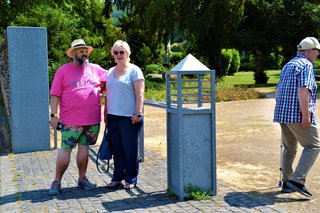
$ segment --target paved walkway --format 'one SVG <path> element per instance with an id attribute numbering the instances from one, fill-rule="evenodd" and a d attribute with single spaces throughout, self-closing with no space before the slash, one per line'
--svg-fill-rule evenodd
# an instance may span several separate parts
<path id="1" fill-rule="evenodd" d="M 104 187 L 110 180 L 110 173 L 106 174 L 97 173 L 95 166 L 93 161 L 95 157 L 97 146 L 91 148 L 90 155 L 91 159 L 88 170 L 88 175 L 89 179 L 98 184 L 98 189 L 89 192 L 76 188 L 76 181 L 78 177 L 76 164 L 74 160 L 75 152 L 73 154 L 71 163 L 62 181 L 62 195 L 55 197 L 51 197 L 47 195 L 47 190 L 50 186 L 54 172 L 57 150 L 19 154 L 11 154 L 0 157 L 1 169 L 0 182 L 1 186 L 0 203 L 0 212 L 287 212 L 284 210 L 274 205 L 274 201 L 252 194 L 246 193 L 236 188 L 229 187 L 219 180 L 218 187 L 218 195 L 209 200 L 197 201 L 189 200 L 181 201 L 175 198 L 166 197 L 167 180 L 166 167 L 166 159 L 151 151 L 145 149 L 145 161 L 140 164 L 141 166 L 137 188 L 130 190 L 109 190 Z"/>
<path id="2" fill-rule="evenodd" d="M 274 196 L 269 197 L 262 193 L 246 192 L 227 183 L 220 179 L 218 180 L 217 195 L 208 200 L 197 201 L 189 200 L 182 201 L 176 198 L 166 197 L 167 181 L 167 165 L 165 153 L 160 154 L 157 150 L 146 144 L 158 143 L 165 140 L 164 136 L 158 137 L 154 131 L 159 129 L 164 130 L 165 126 L 159 126 L 159 122 L 164 123 L 165 116 L 160 120 L 155 118 L 147 125 L 151 128 L 145 133 L 145 160 L 140 165 L 140 173 L 138 179 L 138 184 L 136 188 L 132 190 L 109 190 L 104 187 L 111 179 L 111 173 L 106 174 L 101 174 L 97 172 L 94 162 L 98 145 L 91 147 L 90 154 L 90 160 L 87 174 L 90 180 L 98 184 L 98 188 L 90 192 L 78 189 L 76 186 L 78 175 L 75 160 L 76 150 L 73 151 L 70 165 L 63 178 L 62 185 L 62 192 L 61 196 L 51 197 L 47 195 L 47 191 L 51 184 L 54 173 L 57 150 L 44 151 L 20 154 L 2 154 L 0 157 L 0 212 L 287 212 L 287 210 L 275 204 L 279 201 L 278 197 L 276 201 Z M 151 116 L 158 113 L 157 109 L 147 108 L 144 110 L 149 110 L 146 116 Z M 218 106 L 218 110 L 222 109 L 227 110 L 225 106 Z M 220 113 L 224 115 L 228 113 Z M 111 164 L 111 172 L 113 169 Z"/>

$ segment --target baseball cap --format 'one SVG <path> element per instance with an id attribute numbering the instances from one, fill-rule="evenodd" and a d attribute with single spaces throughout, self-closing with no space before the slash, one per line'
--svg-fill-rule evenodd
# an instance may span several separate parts
<path id="1" fill-rule="evenodd" d="M 320 45 L 318 39 L 317 39 L 314 37 L 307 37 L 305 38 L 300 42 L 301 43 L 297 45 L 298 50 L 302 50 L 313 49 L 315 48 L 320 50 Z"/>

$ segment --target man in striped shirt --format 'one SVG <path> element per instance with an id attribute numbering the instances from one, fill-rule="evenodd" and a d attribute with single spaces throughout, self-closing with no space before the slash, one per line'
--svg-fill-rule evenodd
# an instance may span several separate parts
<path id="1" fill-rule="evenodd" d="M 281 192 L 292 192 L 296 191 L 308 197 L 313 195 L 306 189 L 305 184 L 306 177 L 312 166 L 316 160 L 320 150 L 320 141 L 315 114 L 316 102 L 316 95 L 317 85 L 315 80 L 313 64 L 319 54 L 320 48 L 319 41 L 313 37 L 306 37 L 297 46 L 298 50 L 296 56 L 283 67 L 280 78 L 276 88 L 276 102 L 274 114 L 274 122 L 280 123 L 281 131 L 282 144 L 284 148 L 282 154 L 282 171 L 283 175 L 282 179 L 283 183 Z M 303 148 L 301 156 L 295 171 L 292 170 L 293 162 L 295 158 L 298 146 L 298 142 Z"/>

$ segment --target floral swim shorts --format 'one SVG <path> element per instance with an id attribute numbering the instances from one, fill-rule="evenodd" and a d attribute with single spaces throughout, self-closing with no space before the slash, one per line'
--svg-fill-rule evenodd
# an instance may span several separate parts
<path id="1" fill-rule="evenodd" d="M 97 125 L 79 126 L 64 126 L 64 127 L 61 132 L 62 142 L 61 146 L 63 150 L 72 150 L 78 143 L 86 146 L 93 145 L 96 143 L 100 129 L 100 124 L 95 124 Z"/>

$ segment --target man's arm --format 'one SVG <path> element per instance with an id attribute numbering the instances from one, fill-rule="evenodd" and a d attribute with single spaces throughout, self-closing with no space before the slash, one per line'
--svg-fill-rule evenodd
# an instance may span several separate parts
<path id="1" fill-rule="evenodd" d="M 301 128 L 308 128 L 311 124 L 311 119 L 309 110 L 309 106 L 310 94 L 309 90 L 305 87 L 301 87 L 299 88 L 298 89 L 298 94 L 299 104 L 302 115 L 302 120 L 300 124 L 299 124 Z"/>
<path id="2" fill-rule="evenodd" d="M 59 97 L 52 95 L 51 94 L 50 103 L 51 114 L 57 114 L 58 107 L 60 99 Z M 56 130 L 57 126 L 57 125 L 59 121 L 60 120 L 58 116 L 55 116 L 50 118 L 50 126 L 54 129 Z"/>

